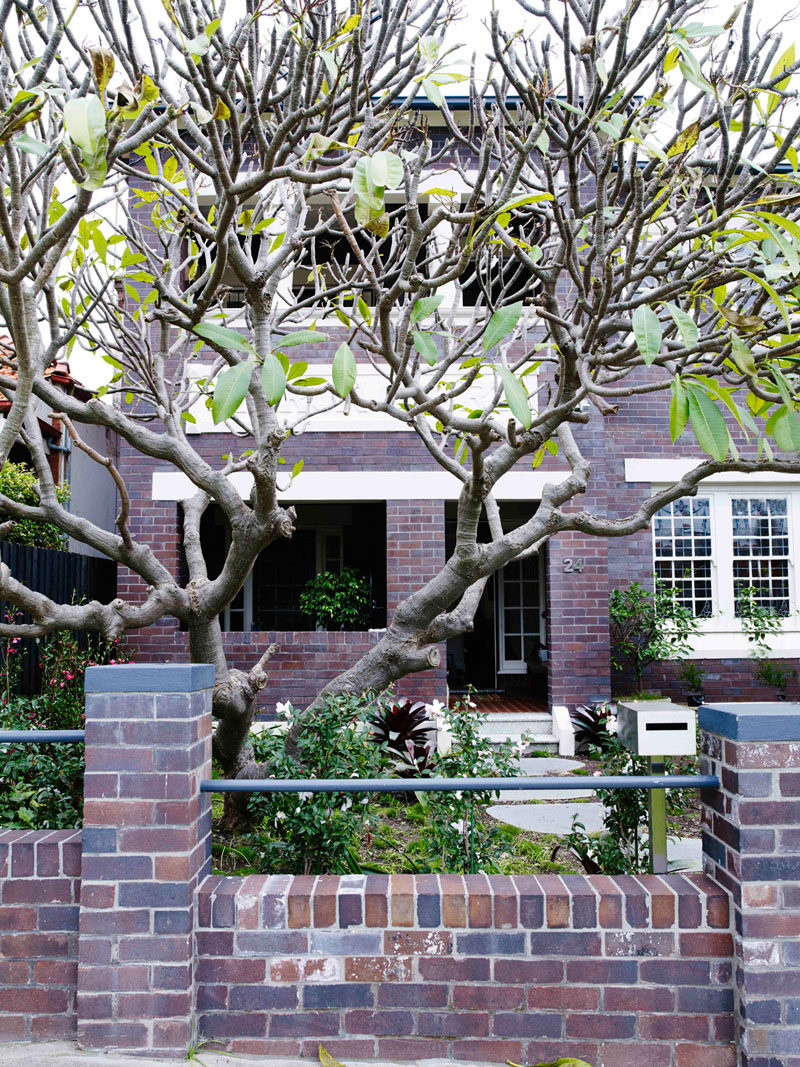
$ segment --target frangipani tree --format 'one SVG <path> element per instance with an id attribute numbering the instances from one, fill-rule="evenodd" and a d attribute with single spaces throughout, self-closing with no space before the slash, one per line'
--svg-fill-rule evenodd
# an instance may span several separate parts
<path id="1" fill-rule="evenodd" d="M 22 19 L 21 52 L 5 79 L 33 97 L 3 100 L 8 121 L 1 156 L 9 196 L 0 219 L 0 308 L 15 346 L 0 385 L 13 407 L 0 435 L 3 455 L 20 433 L 34 456 L 42 492 L 38 509 L 0 499 L 6 515 L 50 521 L 139 574 L 149 589 L 140 603 L 56 605 L 0 570 L 0 595 L 30 614 L 32 622 L 0 631 L 34 635 L 68 627 L 118 634 L 172 614 L 188 628 L 192 658 L 217 665 L 215 752 L 227 774 L 255 775 L 246 739 L 272 648 L 245 672 L 227 667 L 219 621 L 262 550 L 293 533 L 295 514 L 277 500 L 284 442 L 317 413 L 367 408 L 409 425 L 435 460 L 461 483 L 455 551 L 440 572 L 401 602 L 379 643 L 325 688 L 328 692 L 377 690 L 436 661 L 436 644 L 469 628 L 487 578 L 563 530 L 618 537 L 646 527 L 655 511 L 721 470 L 800 472 L 795 355 L 800 337 L 800 191 L 794 145 L 800 125 L 792 88 L 796 57 L 775 32 L 756 33 L 753 2 L 745 3 L 722 25 L 707 25 L 698 0 L 613 6 L 603 0 L 522 1 L 514 33 L 492 12 L 482 48 L 490 59 L 462 67 L 447 43 L 459 30 L 443 0 L 266 5 L 248 0 L 239 19 L 207 0 L 164 0 L 163 12 L 141 2 L 76 6 L 95 48 L 85 51 L 52 1 L 44 10 L 12 0 L 2 8 L 5 42 L 13 19 Z M 123 502 L 115 535 L 65 511 L 58 502 L 32 407 L 34 397 L 59 412 L 78 447 L 82 424 L 106 425 L 138 452 L 173 465 L 195 488 L 182 503 L 187 585 L 129 531 L 127 487 L 107 458 Z M 592 406 L 613 420 L 620 399 L 670 392 L 669 434 L 693 433 L 706 459 L 624 517 L 611 517 L 571 507 L 591 483 L 581 437 Z M 538 465 L 557 452 L 569 473 L 554 473 L 533 519 L 504 531 L 492 489 L 518 464 Z M 112 382 L 87 403 L 60 393 L 44 377 L 48 365 L 77 341 L 113 365 Z M 200 454 L 188 429 L 203 403 L 240 438 L 241 449 L 215 465 Z M 231 526 L 230 547 L 219 575 L 211 579 L 200 542 L 200 518 L 213 501 Z M 330 375 L 309 377 L 306 354 L 321 339 L 337 344 Z M 37 90 L 36 39 L 58 71 L 57 89 Z M 67 207 L 54 191 L 64 173 L 77 185 Z M 213 368 L 198 377 L 193 358 L 200 349 L 213 352 Z M 245 500 L 229 477 L 245 470 L 253 491 Z M 383 384 L 377 397 L 362 385 L 367 365 Z M 492 540 L 478 542 L 478 522 L 487 515 Z"/>

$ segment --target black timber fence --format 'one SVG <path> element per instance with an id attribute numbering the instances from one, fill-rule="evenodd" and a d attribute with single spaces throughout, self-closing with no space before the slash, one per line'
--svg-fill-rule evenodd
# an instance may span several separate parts
<path id="1" fill-rule="evenodd" d="M 77 603 L 95 599 L 106 603 L 115 598 L 117 589 L 117 565 L 113 560 L 70 552 L 0 542 L 0 561 L 8 566 L 13 577 L 31 589 L 59 603 Z M 41 681 L 37 644 L 34 639 L 25 639 L 21 644 L 23 668 L 19 691 L 27 695 L 39 693 Z M 0 610 L 4 622 L 8 613 L 15 609 L 8 603 L 0 600 Z M 18 621 L 30 621 L 28 615 L 17 615 Z"/>

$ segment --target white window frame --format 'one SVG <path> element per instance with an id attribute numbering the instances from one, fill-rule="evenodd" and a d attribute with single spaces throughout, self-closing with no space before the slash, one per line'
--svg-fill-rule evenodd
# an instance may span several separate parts
<path id="1" fill-rule="evenodd" d="M 526 674 L 528 667 L 524 658 L 517 660 L 505 660 L 505 631 L 504 570 L 497 572 L 496 583 L 496 617 L 497 675 L 518 674 Z M 536 553 L 538 565 L 539 611 L 539 638 L 543 648 L 545 644 L 545 582 L 543 553 Z M 525 632 L 521 634 L 522 650 L 524 652 L 524 640 Z M 523 611 L 526 605 L 521 602 L 520 607 Z"/>
<path id="2" fill-rule="evenodd" d="M 690 658 L 739 658 L 752 656 L 753 649 L 745 634 L 741 620 L 736 617 L 734 595 L 732 501 L 738 498 L 779 498 L 787 500 L 788 539 L 789 614 L 782 624 L 781 630 L 771 641 L 773 655 L 777 657 L 800 656 L 800 569 L 797 564 L 800 559 L 800 487 L 797 482 L 785 483 L 770 480 L 766 482 L 746 482 L 715 484 L 700 484 L 696 496 L 710 500 L 712 551 L 712 587 L 713 617 L 699 620 L 700 626 Z M 655 535 L 651 526 L 651 551 L 655 569 Z"/>
<path id="3" fill-rule="evenodd" d="M 325 570 L 325 538 L 331 536 L 338 537 L 339 544 L 340 568 L 344 568 L 343 553 L 343 535 L 341 526 L 316 527 L 316 547 L 315 551 L 316 569 L 317 575 Z M 234 613 L 242 611 L 243 615 L 243 628 L 241 632 L 251 632 L 253 628 L 254 606 L 254 590 L 253 571 L 252 567 L 242 587 L 243 608 L 233 608 Z M 232 604 L 228 604 L 223 611 L 223 632 L 240 632 L 230 630 Z"/>

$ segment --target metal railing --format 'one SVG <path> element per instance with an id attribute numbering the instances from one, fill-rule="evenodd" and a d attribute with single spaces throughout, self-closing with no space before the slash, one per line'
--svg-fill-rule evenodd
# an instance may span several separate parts
<path id="1" fill-rule="evenodd" d="M 667 789 L 717 788 L 721 785 L 718 776 L 697 774 L 670 775 L 663 773 L 663 762 L 653 763 L 662 772 L 648 775 L 608 775 L 543 777 L 443 778 L 318 779 L 202 779 L 199 787 L 201 793 L 276 793 L 280 794 L 323 793 L 487 792 L 548 791 L 649 790 L 649 847 L 652 871 L 659 874 L 667 871 L 667 833 L 664 794 Z M 12 743 L 76 743 L 85 741 L 85 730 L 0 730 L 0 745 Z"/>
<path id="2" fill-rule="evenodd" d="M 418 778 L 360 779 L 203 779 L 200 784 L 200 792 L 217 793 L 251 792 L 264 793 L 295 793 L 304 792 L 339 793 L 366 793 L 472 791 L 561 790 L 593 791 L 603 789 L 629 790 L 634 789 L 663 790 L 670 789 L 719 787 L 720 781 L 716 775 L 626 775 L 622 776 L 590 776 L 483 778 Z"/>
<path id="3" fill-rule="evenodd" d="M 76 743 L 85 741 L 85 730 L 0 730 L 0 744 L 13 743 Z"/>
<path id="4" fill-rule="evenodd" d="M 203 779 L 199 791 L 207 793 L 401 793 L 414 792 L 483 792 L 546 791 L 648 790 L 648 846 L 651 872 L 659 874 L 668 872 L 666 801 L 664 792 L 669 789 L 716 788 L 721 784 L 717 775 L 669 775 L 663 772 L 663 763 L 655 764 L 661 773 L 645 775 L 608 775 L 544 777 L 346 779 Z M 474 818 L 474 805 L 471 805 L 471 825 Z"/>

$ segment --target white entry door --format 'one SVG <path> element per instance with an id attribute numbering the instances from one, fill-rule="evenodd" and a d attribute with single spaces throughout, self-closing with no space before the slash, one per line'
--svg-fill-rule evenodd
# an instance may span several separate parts
<path id="1" fill-rule="evenodd" d="M 544 646 L 546 642 L 545 625 L 543 616 L 544 600 L 543 560 L 540 553 L 525 559 L 507 564 L 498 576 L 497 589 L 498 674 L 525 674 L 527 670 L 527 659 L 533 649 Z"/>

